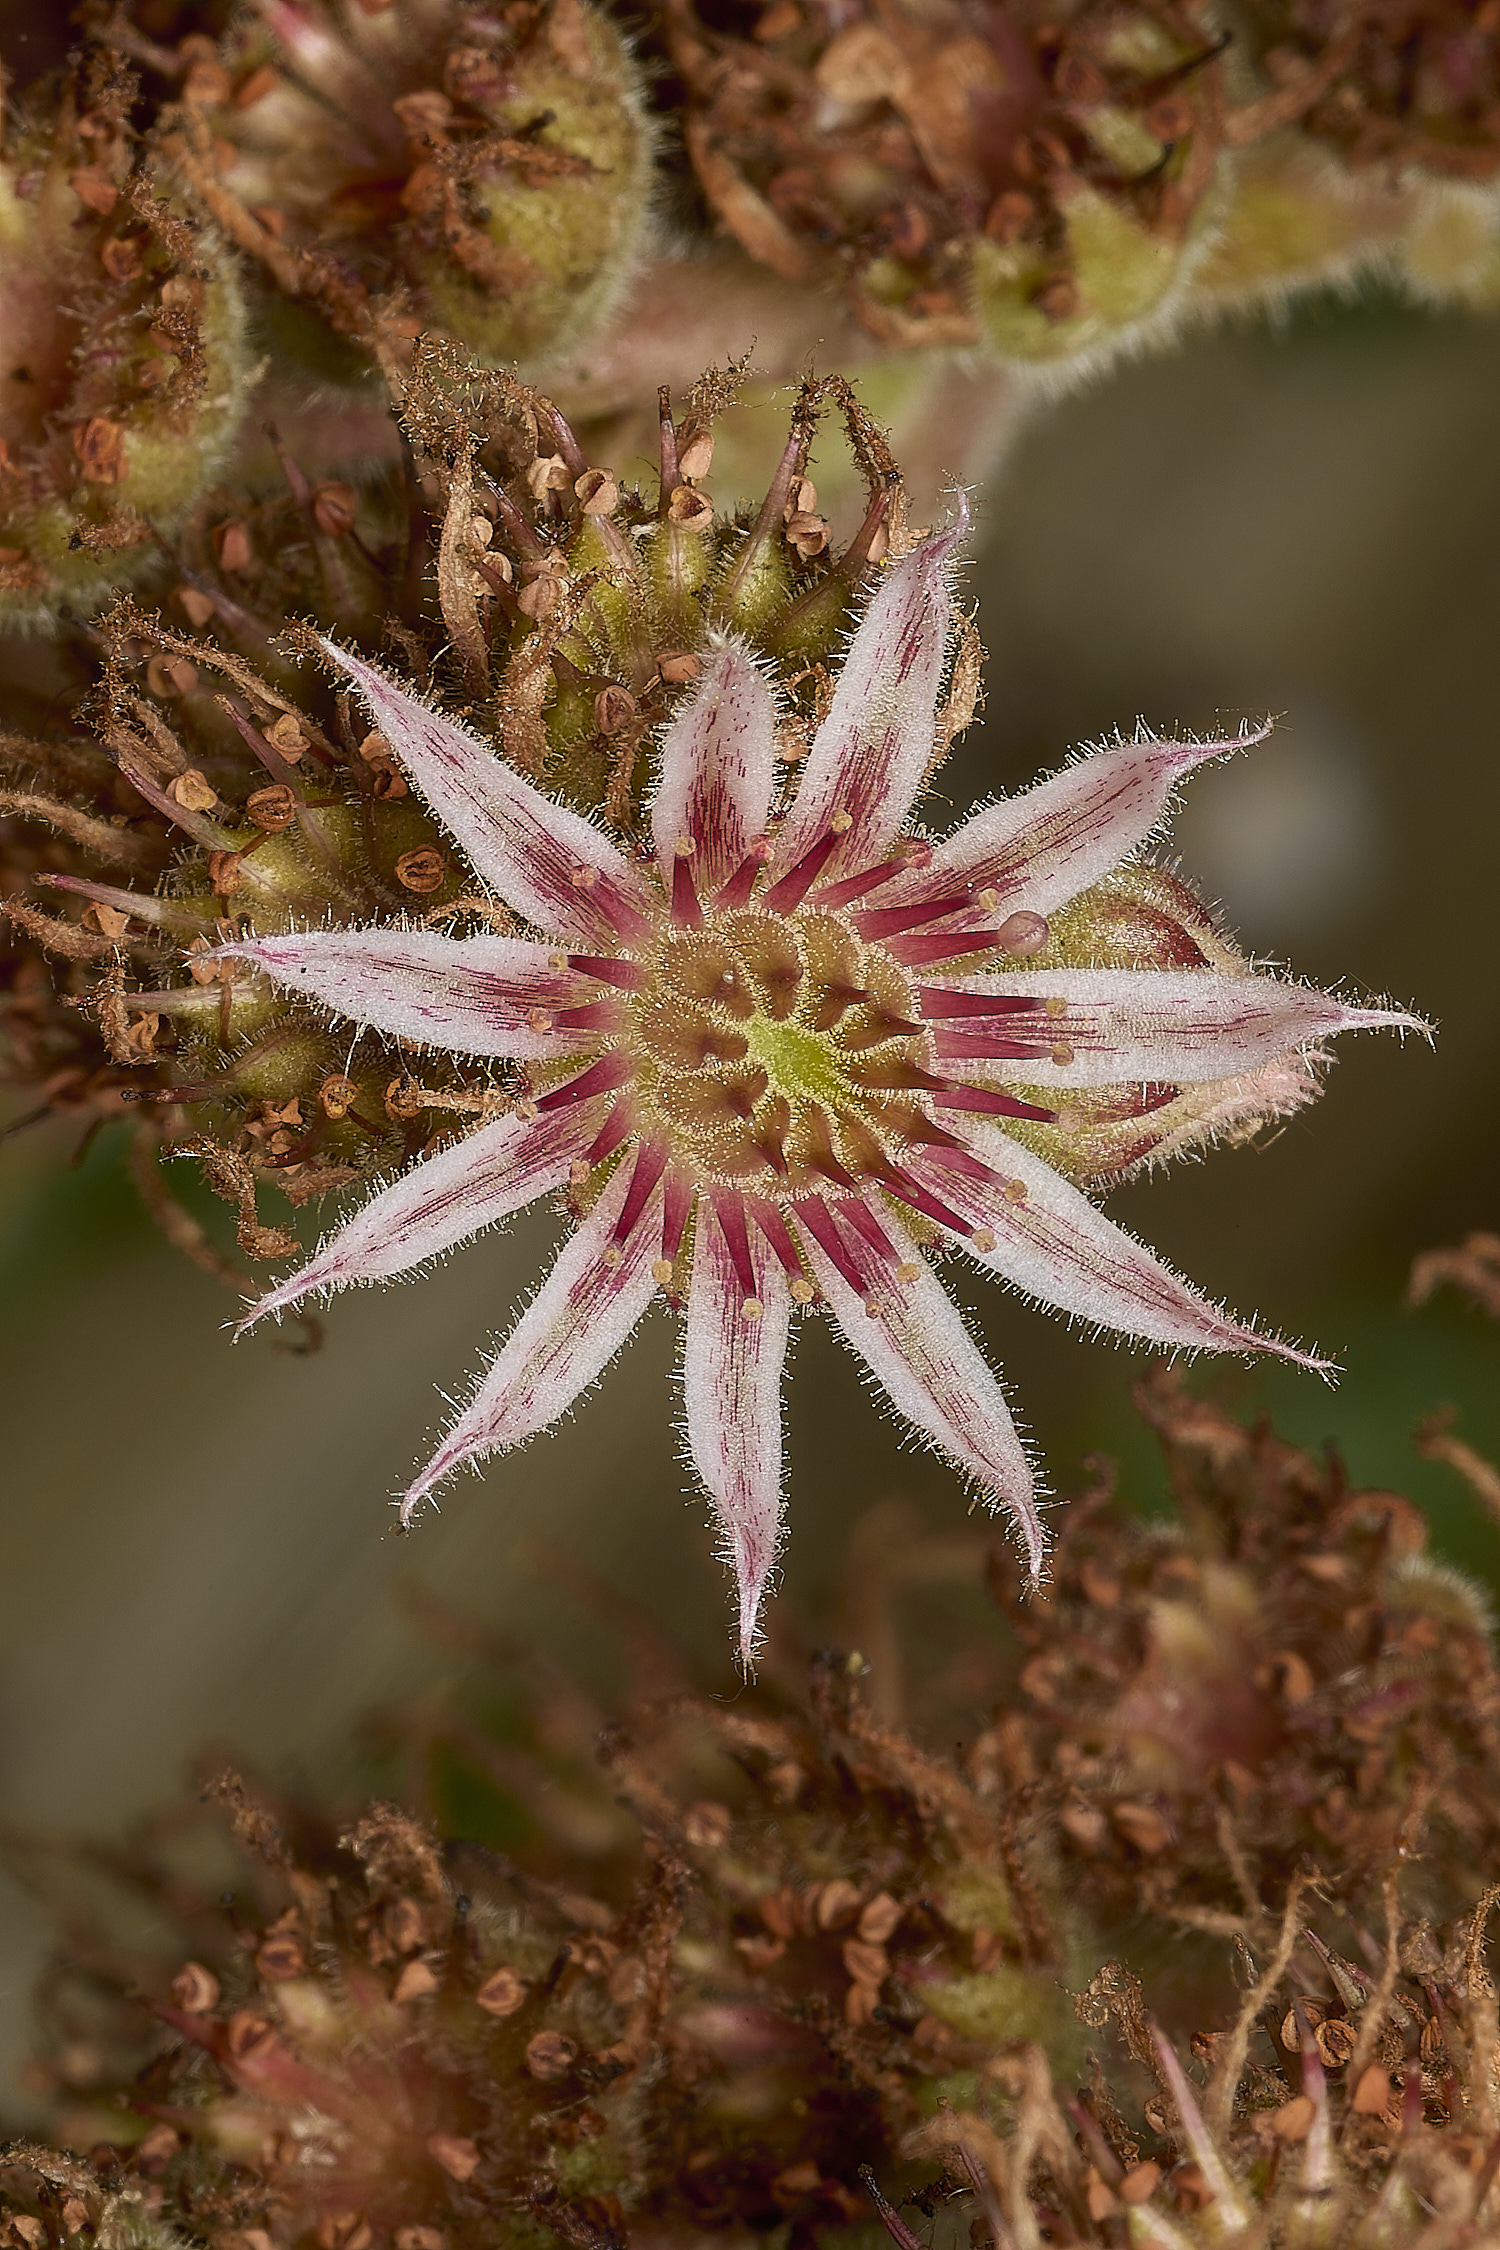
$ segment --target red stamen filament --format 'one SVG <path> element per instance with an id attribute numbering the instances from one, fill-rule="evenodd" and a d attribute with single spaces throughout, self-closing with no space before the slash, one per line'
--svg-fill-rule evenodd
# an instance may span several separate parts
<path id="1" fill-rule="evenodd" d="M 938 1030 L 934 1035 L 934 1050 L 939 1059 L 952 1060 L 971 1058 L 1003 1060 L 1047 1059 L 1049 1046 L 1033 1041 L 1007 1040 L 983 1033 Z"/>
<path id="2" fill-rule="evenodd" d="M 587 976 L 630 992 L 642 990 L 648 981 L 646 971 L 634 961 L 617 957 L 574 954 L 569 956 L 570 967 Z"/>
<path id="3" fill-rule="evenodd" d="M 879 1176 L 889 1193 L 916 1211 L 957 1234 L 967 1237 L 974 1232 L 972 1225 L 923 1187 L 900 1167 L 892 1165 Z"/>
<path id="4" fill-rule="evenodd" d="M 744 1297 L 748 1302 L 759 1297 L 749 1239 L 744 1199 L 734 1191 L 715 1190 L 712 1195 L 713 1208 Z"/>
<path id="5" fill-rule="evenodd" d="M 973 1154 L 972 1150 L 954 1138 L 950 1137 L 943 1140 L 924 1144 L 919 1155 L 928 1162 L 945 1167 L 965 1178 L 984 1183 L 997 1183 L 1004 1177 Z"/>
<path id="6" fill-rule="evenodd" d="M 631 1130 L 634 1119 L 633 1104 L 623 1098 L 614 1103 L 598 1135 L 585 1153 L 584 1161 L 591 1166 L 601 1162 L 623 1143 Z"/>
<path id="7" fill-rule="evenodd" d="M 961 956 L 990 952 L 999 948 L 1002 940 L 992 931 L 970 929 L 924 935 L 920 933 L 899 934 L 888 941 L 888 949 L 892 957 L 904 966 L 918 969 Z"/>
<path id="8" fill-rule="evenodd" d="M 848 1227 L 861 1237 L 877 1258 L 893 1267 L 899 1263 L 897 1253 L 869 1206 L 858 1196 L 839 1199 L 836 1208 L 839 1215 Z"/>
<path id="9" fill-rule="evenodd" d="M 565 1031 L 592 1031 L 617 1032 L 624 1028 L 626 1020 L 623 1010 L 616 1001 L 603 1000 L 557 1011 L 553 1018 L 553 1028 Z"/>
<path id="10" fill-rule="evenodd" d="M 896 875 L 909 870 L 909 861 L 903 858 L 894 858 L 871 869 L 820 888 L 813 903 L 830 909 L 843 906 L 892 880 Z"/>
<path id="11" fill-rule="evenodd" d="M 774 1253 L 793 1282 L 806 1282 L 805 1270 L 780 1209 L 764 1199 L 745 1197 L 745 1206 Z"/>
<path id="12" fill-rule="evenodd" d="M 1010 995 L 991 995 L 930 987 L 918 987 L 917 998 L 923 1014 L 929 1021 L 971 1016 L 1006 1015 L 1041 1012 L 1045 1009 L 1045 999 L 1041 997 Z"/>
<path id="13" fill-rule="evenodd" d="M 829 1207 L 819 1197 L 808 1197 L 793 1201 L 792 1210 L 822 1248 L 832 1264 L 852 1289 L 863 1298 L 867 1293 L 867 1286 L 862 1272 L 838 1228 Z"/>
<path id="14" fill-rule="evenodd" d="M 601 1057 L 577 1077 L 554 1088 L 538 1100 L 537 1109 L 543 1112 L 562 1107 L 614 1089 L 629 1080 L 634 1074 L 634 1065 L 628 1056 L 617 1052 Z"/>
<path id="15" fill-rule="evenodd" d="M 642 1143 L 638 1151 L 632 1180 L 615 1226 L 614 1241 L 623 1245 L 632 1233 L 667 1163 L 668 1151 L 665 1141 L 657 1139 Z M 675 1246 L 669 1255 L 675 1256 Z"/>
<path id="16" fill-rule="evenodd" d="M 662 1254 L 664 1263 L 671 1264 L 677 1257 L 692 1207 L 694 1194 L 693 1184 L 684 1174 L 674 1168 L 667 1176 L 664 1192 Z"/>
<path id="17" fill-rule="evenodd" d="M 861 936 L 870 941 L 879 941 L 943 918 L 949 915 L 971 910 L 971 897 L 965 892 L 893 908 L 868 910 L 852 917 Z"/>
<path id="18" fill-rule="evenodd" d="M 766 854 L 753 850 L 729 878 L 717 893 L 713 903 L 716 912 L 726 912 L 741 908 L 748 904 L 753 894 L 755 883 L 766 862 Z"/>
<path id="19" fill-rule="evenodd" d="M 671 910 L 672 921 L 681 927 L 699 928 L 703 926 L 704 917 L 692 871 L 690 854 L 680 851 L 674 859 Z"/>
<path id="20" fill-rule="evenodd" d="M 824 866 L 842 840 L 842 832 L 830 827 L 809 849 L 787 874 L 766 893 L 763 904 L 774 913 L 790 913 L 803 902 Z"/>
<path id="21" fill-rule="evenodd" d="M 1059 1112 L 1022 1102 L 1003 1094 L 968 1086 L 956 1086 L 951 1088 L 934 1092 L 931 1098 L 936 1106 L 1047 1123 L 1057 1123 Z"/>
<path id="22" fill-rule="evenodd" d="M 616 936 L 623 942 L 638 943 L 649 938 L 652 933 L 648 922 L 616 886 L 607 879 L 601 878 L 591 885 L 586 894 L 589 902 L 610 926 Z"/>

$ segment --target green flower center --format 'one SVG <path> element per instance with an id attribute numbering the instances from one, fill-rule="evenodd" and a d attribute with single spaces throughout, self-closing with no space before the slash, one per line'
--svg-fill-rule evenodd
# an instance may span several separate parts
<path id="1" fill-rule="evenodd" d="M 856 1092 L 844 1074 L 842 1054 L 831 1036 L 808 1030 L 795 1023 L 778 1023 L 756 1012 L 741 1026 L 752 1057 L 766 1074 L 771 1087 L 792 1103 L 815 1103 L 826 1109 L 837 1109 Z"/>
<path id="2" fill-rule="evenodd" d="M 700 1178 L 797 1196 L 822 1180 L 877 1173 L 909 1136 L 926 1056 L 925 1036 L 913 1030 L 917 1006 L 902 971 L 881 948 L 867 946 L 839 915 L 810 908 L 780 916 L 751 906 L 717 917 L 701 930 L 668 927 L 640 957 L 648 983 L 632 1002 L 629 1034 L 642 1132 L 664 1136 L 676 1161 Z"/>

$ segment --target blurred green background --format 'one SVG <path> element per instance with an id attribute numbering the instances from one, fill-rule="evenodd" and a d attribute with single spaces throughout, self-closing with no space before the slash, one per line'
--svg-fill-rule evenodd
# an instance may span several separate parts
<path id="1" fill-rule="evenodd" d="M 1469 1441 L 1500 1454 L 1500 1334 L 1450 1292 L 1415 1314 L 1400 1302 L 1412 1254 L 1500 1220 L 1495 1183 L 1500 991 L 1494 935 L 1500 739 L 1500 325 L 1411 314 L 1369 298 L 1195 343 L 1040 414 L 982 500 L 974 588 L 990 658 L 985 718 L 942 778 L 956 813 L 979 794 L 1021 787 L 1076 745 L 1146 720 L 1205 729 L 1270 709 L 1285 715 L 1273 744 L 1193 783 L 1173 848 L 1253 950 L 1319 981 L 1408 1003 L 1441 1022 L 1440 1042 L 1346 1041 L 1325 1100 L 1254 1150 L 1227 1151 L 1114 1196 L 1112 1213 L 1234 1307 L 1337 1352 L 1347 1369 L 1336 1391 L 1289 1370 L 1224 1366 L 1199 1375 L 1239 1408 L 1269 1407 L 1287 1436 L 1341 1447 L 1355 1481 L 1410 1489 L 1431 1509 L 1440 1548 L 1500 1588 L 1500 1536 L 1449 1471 L 1417 1458 L 1409 1435 L 1423 1414 L 1451 1402 Z M 98 1832 L 171 1793 L 200 1745 L 227 1743 L 275 1775 L 350 1783 L 357 1721 L 372 1705 L 435 1695 L 459 1660 L 415 1626 L 407 1596 L 418 1583 L 590 1672 L 609 1639 L 556 1558 L 580 1562 L 671 1631 L 710 1682 L 733 1695 L 727 1592 L 677 1454 L 671 1320 L 657 1312 L 596 1395 L 558 1432 L 457 1487 L 412 1540 L 393 1538 L 386 1505 L 469 1372 L 546 1257 L 557 1223 L 543 1211 L 458 1255 L 439 1275 L 334 1308 L 321 1355 L 297 1359 L 269 1340 L 229 1346 L 230 1298 L 165 1248 L 134 1202 L 112 1132 L 70 1170 L 70 1141 L 32 1132 L 0 1144 L 0 1366 L 7 1474 L 0 1542 L 0 1803 L 8 1823 Z M 791 1528 L 780 1614 L 812 1638 L 848 1625 L 850 1536 L 872 1506 L 903 1500 L 935 1534 L 966 1529 L 957 1483 L 903 1443 L 818 1322 L 805 1323 L 790 1392 Z M 1064 1496 L 1093 1450 L 1116 1454 L 1141 1505 L 1160 1504 L 1161 1476 L 1127 1394 L 1145 1360 L 959 1283 Z M 0 1926 L 0 2104 L 6 2107 L 43 1918 L 8 1886 Z M 919 1595 L 913 1613 L 935 1631 L 942 1600 Z"/>

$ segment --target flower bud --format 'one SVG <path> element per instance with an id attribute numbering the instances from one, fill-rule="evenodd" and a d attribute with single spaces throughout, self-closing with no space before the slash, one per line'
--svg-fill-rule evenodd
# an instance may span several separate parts
<path id="1" fill-rule="evenodd" d="M 0 374 L 0 616 L 43 619 L 61 603 L 90 607 L 154 559 L 152 535 L 173 530 L 217 472 L 237 431 L 246 377 L 242 305 L 233 269 L 210 232 L 190 230 L 177 209 L 160 199 L 148 173 L 134 172 L 128 119 L 135 85 L 115 56 L 93 49 L 64 80 L 38 88 L 0 155 L 0 297 L 6 313 L 5 364 Z"/>

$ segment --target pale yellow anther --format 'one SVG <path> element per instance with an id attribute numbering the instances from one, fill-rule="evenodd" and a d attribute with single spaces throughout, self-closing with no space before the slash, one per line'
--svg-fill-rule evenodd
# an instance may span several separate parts
<path id="1" fill-rule="evenodd" d="M 663 1289 L 669 1288 L 673 1280 L 674 1270 L 672 1262 L 663 1257 L 655 1260 L 652 1267 L 652 1277 L 657 1286 Z"/>
<path id="2" fill-rule="evenodd" d="M 566 953 L 559 951 L 552 951 L 548 958 L 550 968 L 555 972 L 561 972 L 569 966 L 569 958 Z"/>
<path id="3" fill-rule="evenodd" d="M 533 1120 L 540 1114 L 538 1105 L 535 1100 L 528 1098 L 523 1098 L 515 1104 L 515 1113 L 528 1121 Z"/>
<path id="4" fill-rule="evenodd" d="M 865 1300 L 864 1310 L 868 1318 L 877 1319 L 881 1317 L 881 1306 L 875 1297 L 871 1296 Z"/>
<path id="5" fill-rule="evenodd" d="M 606 1270 L 615 1270 L 621 1265 L 623 1253 L 619 1244 L 612 1242 L 606 1246 L 602 1256 L 601 1263 Z"/>
<path id="6" fill-rule="evenodd" d="M 586 891 L 591 890 L 597 884 L 599 877 L 598 869 L 591 866 L 580 865 L 571 872 L 570 881 L 573 887 Z"/>
<path id="7" fill-rule="evenodd" d="M 805 1305 L 813 1302 L 816 1296 L 816 1291 L 812 1283 L 803 1278 L 792 1280 L 790 1287 L 790 1294 L 795 1302 Z"/>
<path id="8" fill-rule="evenodd" d="M 684 836 L 677 839 L 674 848 L 675 856 L 682 859 L 689 859 L 695 856 L 697 848 L 696 842 L 693 838 Z"/>
<path id="9" fill-rule="evenodd" d="M 1025 1183 L 1018 1179 L 1011 1179 L 1006 1184 L 1004 1192 L 1007 1201 L 1015 1205 L 1024 1205 L 1028 1200 L 1029 1192 Z"/>
<path id="10" fill-rule="evenodd" d="M 996 1244 L 996 1238 L 993 1232 L 986 1228 L 975 1229 L 970 1239 L 974 1248 L 983 1255 L 987 1255 L 994 1251 Z"/>
<path id="11" fill-rule="evenodd" d="M 1075 1050 L 1069 1043 L 1062 1042 L 1053 1046 L 1050 1051 L 1053 1064 L 1058 1067 L 1066 1067 L 1075 1061 Z"/>
<path id="12" fill-rule="evenodd" d="M 978 905 L 986 911 L 993 911 L 1000 904 L 1000 893 L 992 886 L 985 886 L 976 895 Z"/>
<path id="13" fill-rule="evenodd" d="M 762 1317 L 763 1307 L 759 1300 L 752 1297 L 744 1300 L 742 1307 L 742 1317 L 749 1322 L 757 1321 Z"/>
<path id="14" fill-rule="evenodd" d="M 570 1164 L 569 1175 L 570 1185 L 576 1188 L 586 1185 L 590 1176 L 591 1168 L 586 1161 L 579 1159 Z"/>
<path id="15" fill-rule="evenodd" d="M 1045 1002 L 1045 1014 L 1054 1017 L 1066 1015 L 1068 1003 L 1065 999 L 1057 995 L 1049 995 Z"/>
<path id="16" fill-rule="evenodd" d="M 527 1013 L 527 1021 L 530 1028 L 539 1033 L 549 1032 L 553 1027 L 554 1017 L 547 1011 L 540 1009 L 533 1009 Z"/>
<path id="17" fill-rule="evenodd" d="M 846 811 L 839 809 L 832 814 L 829 821 L 829 826 L 834 835 L 842 835 L 848 832 L 853 824 L 853 817 Z"/>
<path id="18" fill-rule="evenodd" d="M 919 1279 L 922 1271 L 920 1263 L 913 1261 L 904 1261 L 896 1268 L 896 1279 L 903 1284 L 913 1283 Z"/>

